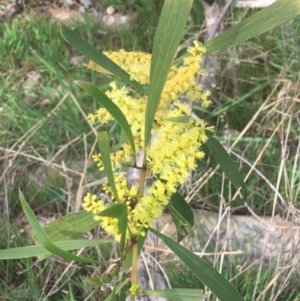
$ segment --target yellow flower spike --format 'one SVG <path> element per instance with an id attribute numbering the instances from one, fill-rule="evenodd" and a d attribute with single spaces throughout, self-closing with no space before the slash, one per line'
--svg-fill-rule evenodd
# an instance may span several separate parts
<path id="1" fill-rule="evenodd" d="M 212 129 L 203 121 L 190 119 L 190 123 L 180 123 L 168 121 L 170 117 L 191 116 L 191 108 L 186 104 L 182 104 L 178 99 L 185 94 L 193 101 L 198 99 L 205 109 L 210 103 L 209 92 L 202 92 L 202 86 L 197 84 L 195 79 L 196 75 L 203 72 L 198 67 L 205 49 L 197 40 L 192 47 L 188 47 L 188 54 L 184 59 L 181 66 L 171 65 L 161 97 L 160 103 L 155 118 L 155 123 L 152 130 L 155 137 L 152 141 L 147 153 L 147 171 L 156 179 L 148 189 L 146 195 L 138 197 L 138 187 L 130 186 L 122 174 L 115 175 L 115 181 L 120 199 L 127 205 L 129 230 L 127 234 L 127 240 L 130 236 L 146 235 L 146 230 L 162 213 L 164 208 L 169 202 L 172 195 L 187 178 L 190 170 L 196 167 L 195 159 L 201 159 L 205 156 L 200 147 L 208 139 L 205 132 Z M 144 125 L 147 97 L 134 97 L 134 94 L 125 87 L 119 87 L 116 82 L 112 82 L 106 94 L 121 110 L 127 119 L 132 131 L 137 152 L 143 151 L 144 141 Z M 105 52 L 107 56 L 129 73 L 131 78 L 144 85 L 149 83 L 149 78 L 151 55 L 140 52 L 128 52 L 122 50 L 118 52 Z M 95 220 L 99 221 L 104 229 L 106 231 L 114 236 L 116 240 L 120 240 L 117 219 L 99 216 L 99 212 L 107 206 L 102 200 L 97 200 L 96 196 L 87 193 L 83 201 L 83 209 L 93 212 Z M 127 141 L 121 148 L 111 154 L 113 170 L 117 171 L 133 162 L 131 149 Z M 90 123 L 106 124 L 112 121 L 112 117 L 105 109 L 101 108 L 88 117 Z M 110 186 L 107 182 L 102 189 L 114 203 L 114 197 Z M 93 158 L 100 170 L 104 168 L 99 155 L 94 155 Z M 92 69 L 97 67 L 91 64 Z"/>

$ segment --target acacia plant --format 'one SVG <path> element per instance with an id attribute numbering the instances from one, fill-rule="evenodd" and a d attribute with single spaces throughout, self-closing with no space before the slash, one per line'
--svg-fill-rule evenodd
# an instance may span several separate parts
<path id="1" fill-rule="evenodd" d="M 165 0 L 153 45 L 152 55 L 142 52 L 129 52 L 122 50 L 115 52 L 99 52 L 83 40 L 65 25 L 61 25 L 61 33 L 64 39 L 89 59 L 88 67 L 96 71 L 111 74 L 113 80 L 105 94 L 93 84 L 79 80 L 75 82 L 98 101 L 101 107 L 88 117 L 91 124 L 109 124 L 115 120 L 125 133 L 126 139 L 117 150 L 111 152 L 108 134 L 104 131 L 97 134 L 100 152 L 92 156 L 100 170 L 105 172 L 108 181 L 100 188 L 110 197 L 108 202 L 88 192 L 83 200 L 82 206 L 84 210 L 70 214 L 42 228 L 20 191 L 20 200 L 25 213 L 35 233 L 36 246 L 4 250 L 0 250 L 0 259 L 9 259 L 36 256 L 48 256 L 52 254 L 68 260 L 96 264 L 100 263 L 95 260 L 74 255 L 69 250 L 115 241 L 119 243 L 119 259 L 112 263 L 113 267 L 105 279 L 113 284 L 113 290 L 106 300 L 114 300 L 117 293 L 123 301 L 129 293 L 132 300 L 144 294 L 163 296 L 171 300 L 199 300 L 203 291 L 191 289 L 143 290 L 138 283 L 137 262 L 141 249 L 149 231 L 161 239 L 216 296 L 220 300 L 244 300 L 238 291 L 207 262 L 179 244 L 186 235 L 194 236 L 193 229 L 194 222 L 192 210 L 178 191 L 189 175 L 190 171 L 197 168 L 196 160 L 204 159 L 204 153 L 201 149 L 202 145 L 206 144 L 234 186 L 241 190 L 242 198 L 228 203 L 229 207 L 246 201 L 246 187 L 235 165 L 217 140 L 212 137 L 213 126 L 200 119 L 193 117 L 190 104 L 179 101 L 184 94 L 190 101 L 199 100 L 204 108 L 210 107 L 209 93 L 202 90 L 195 77 L 204 71 L 199 69 L 203 55 L 221 50 L 276 27 L 300 14 L 300 0 L 279 0 L 269 7 L 262 10 L 203 45 L 196 40 L 188 49 L 185 55 L 174 60 L 175 54 L 183 34 L 193 0 Z M 166 207 L 170 211 L 177 230 L 177 243 L 151 227 Z M 104 240 L 81 240 L 81 236 L 99 225 L 113 238 Z M 136 169 L 139 175 L 138 183 L 130 182 L 121 172 L 129 168 Z M 145 184 L 146 177 L 152 177 L 152 184 L 147 188 Z M 131 277 L 127 278 L 126 272 L 131 268 Z M 138 163 L 137 156 L 142 157 Z M 102 277 L 99 283 L 106 280 Z"/>

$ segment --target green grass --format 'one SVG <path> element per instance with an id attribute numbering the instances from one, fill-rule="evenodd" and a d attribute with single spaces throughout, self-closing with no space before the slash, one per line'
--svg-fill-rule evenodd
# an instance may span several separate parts
<path id="1" fill-rule="evenodd" d="M 71 64 L 71 58 L 78 56 L 77 52 L 64 42 L 59 33 L 59 26 L 43 18 L 38 20 L 33 15 L 22 24 L 17 20 L 1 23 L 0 56 L 0 172 L 0 213 L 4 213 L 0 225 L 0 249 L 30 244 L 28 236 L 19 233 L 22 215 L 17 193 L 18 186 L 37 215 L 59 216 L 74 208 L 82 198 L 79 187 L 85 192 L 89 191 L 99 193 L 96 183 L 89 188 L 83 185 L 102 178 L 95 166 L 88 166 L 83 184 L 81 181 L 81 173 L 90 153 L 95 151 L 95 138 L 84 116 L 98 108 L 95 102 L 72 82 L 78 79 L 95 82 L 100 89 L 105 89 L 110 78 L 91 72 L 83 65 L 75 66 Z M 256 167 L 266 178 L 254 170 L 247 181 L 249 189 L 249 205 L 257 214 L 268 215 L 272 213 L 276 190 L 282 195 L 286 205 L 276 205 L 275 212 L 283 215 L 288 205 L 299 206 L 299 176 L 296 171 L 299 166 L 299 152 L 297 148 L 300 135 L 298 109 L 295 101 L 299 87 L 299 33 L 300 20 L 296 19 L 291 23 L 220 54 L 222 70 L 217 80 L 217 88 L 213 94 L 214 104 L 207 119 L 209 123 L 216 124 L 216 135 L 223 139 L 226 127 L 240 132 L 248 125 L 248 130 L 234 148 L 234 152 L 242 158 L 232 155 L 244 176 L 260 155 Z M 50 258 L 40 262 L 35 259 L 12 261 L 0 261 L 0 293 L 8 300 L 44 300 L 52 288 L 60 289 L 45 300 L 104 300 L 99 289 L 93 294 L 94 289 L 87 285 L 86 278 L 94 274 L 99 275 L 105 271 L 105 265 L 98 270 L 91 266 L 73 266 L 66 271 L 68 264 L 56 258 Z M 150 52 L 162 1 L 115 1 L 115 4 L 122 4 L 118 9 L 124 13 L 137 12 L 137 20 L 127 28 L 110 31 L 85 14 L 85 23 L 74 25 L 76 33 L 100 50 L 116 50 L 120 48 Z M 198 206 L 209 206 L 218 210 L 221 197 L 228 201 L 233 195 L 233 189 L 218 170 L 208 182 L 206 178 L 194 185 L 192 192 L 186 186 L 185 191 Z M 239 276 L 232 282 L 247 300 L 252 300 L 253 287 L 257 286 L 257 296 L 262 293 L 274 275 L 270 273 L 263 273 L 257 285 L 257 270 L 252 270 Z M 172 264 L 168 264 L 171 283 L 177 287 L 198 287 L 199 283 L 190 276 L 183 267 L 179 272 Z M 184 39 L 189 39 L 199 28 L 203 20 L 202 8 L 195 4 Z M 194 178 L 199 180 L 209 167 L 214 167 L 215 163 L 209 156 L 209 162 L 201 162 Z M 292 82 L 291 97 L 278 100 L 278 92 L 288 80 Z M 297 300 L 299 293 L 292 287 L 285 290 L 278 300 Z M 109 258 L 110 250 L 95 251 L 89 249 L 84 255 L 96 258 Z M 112 147 L 121 140 L 120 129 L 116 126 L 110 133 Z M 33 70 L 40 77 L 27 91 L 24 84 Z M 236 276 L 236 272 L 224 265 L 222 272 L 230 279 Z M 238 20 L 242 12 L 234 9 L 227 22 Z M 255 120 L 251 121 L 256 112 L 261 108 L 267 98 L 269 107 L 261 111 Z M 264 300 L 271 300 L 270 289 L 264 294 Z M 227 147 L 236 141 L 236 137 L 226 141 Z M 238 213 L 248 213 L 244 208 L 240 208 Z M 62 275 L 62 280 L 55 287 L 55 282 Z M 286 151 L 282 150 L 281 145 L 286 145 Z M 240 63 L 233 64 L 233 58 Z M 102 4 L 109 6 L 112 1 Z M 287 159 L 282 163 L 282 156 Z M 204 198 L 206 203 L 199 201 Z"/>

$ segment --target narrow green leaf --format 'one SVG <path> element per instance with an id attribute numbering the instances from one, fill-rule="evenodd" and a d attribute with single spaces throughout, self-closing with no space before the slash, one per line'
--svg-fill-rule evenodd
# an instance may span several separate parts
<path id="1" fill-rule="evenodd" d="M 200 280 L 222 301 L 245 301 L 242 297 L 228 281 L 220 274 L 205 260 L 199 257 L 184 247 L 174 241 L 168 237 L 155 230 L 151 228 L 149 230 L 152 232 L 166 244 Z"/>
<path id="2" fill-rule="evenodd" d="M 147 294 L 148 295 L 153 295 L 161 297 L 166 298 L 171 301 L 199 301 L 202 297 L 203 299 L 203 291 L 199 289 L 188 289 L 182 288 L 178 289 L 177 288 L 173 289 L 155 290 L 144 290 L 143 292 Z"/>
<path id="3" fill-rule="evenodd" d="M 150 81 L 148 99 L 145 120 L 145 150 L 149 146 L 151 131 L 155 115 L 160 99 L 161 94 L 171 65 L 175 55 L 178 46 L 183 35 L 184 29 L 188 18 L 193 0 L 182 0 L 178 1 L 170 0 L 165 0 L 155 37 L 153 46 L 150 73 Z"/>
<path id="4" fill-rule="evenodd" d="M 107 176 L 109 184 L 110 184 L 112 191 L 117 202 L 120 203 L 119 197 L 118 194 L 115 183 L 113 171 L 111 161 L 110 154 L 110 150 L 107 132 L 102 132 L 98 134 L 98 143 L 100 150 L 101 158 L 106 176 Z"/>
<path id="5" fill-rule="evenodd" d="M 184 116 L 172 117 L 165 119 L 167 121 L 181 123 L 189 123 L 191 118 L 190 116 L 182 115 Z"/>
<path id="6" fill-rule="evenodd" d="M 127 289 L 128 288 L 124 285 L 120 288 L 119 297 L 119 301 L 126 301 Z M 121 279 L 122 283 L 126 284 L 129 280 L 126 275 L 126 273 L 122 273 Z"/>
<path id="7" fill-rule="evenodd" d="M 191 226 L 194 226 L 194 217 L 193 212 L 191 208 L 186 201 L 182 195 L 178 192 L 177 192 L 172 195 L 170 202 L 175 209 L 179 212 L 181 213 L 181 214 L 185 219 Z"/>
<path id="8" fill-rule="evenodd" d="M 121 235 L 120 248 L 120 252 L 122 255 L 125 247 L 125 242 L 127 227 L 127 205 L 123 203 L 117 203 L 119 204 L 115 204 L 97 214 L 101 216 L 106 216 L 116 218 L 118 219 L 118 226 L 119 232 Z"/>
<path id="9" fill-rule="evenodd" d="M 81 38 L 73 31 L 65 25 L 61 24 L 60 30 L 62 36 L 66 41 L 89 59 L 93 61 L 100 66 L 119 77 L 125 82 L 131 85 L 136 88 L 139 92 L 145 93 L 143 88 L 138 82 L 130 80 L 130 75 L 127 73 L 111 60 L 100 52 L 98 51 Z"/>
<path id="10" fill-rule="evenodd" d="M 14 248 L 4 250 L 0 250 L 0 260 L 5 260 L 16 259 L 27 258 L 37 256 L 43 256 L 53 255 L 46 249 L 40 245 L 36 245 L 34 246 L 30 246 Z M 84 248 L 87 247 L 95 246 L 106 243 L 112 243 L 115 241 L 112 239 L 91 239 L 89 240 L 85 239 L 83 240 L 79 240 L 57 241 L 56 245 L 63 250 L 66 251 Z"/>
<path id="11" fill-rule="evenodd" d="M 300 15 L 300 0 L 277 0 L 271 5 L 259 11 L 247 19 L 242 21 L 236 25 L 222 33 L 213 39 L 209 41 L 204 45 L 207 49 L 207 53 L 211 53 L 216 51 L 223 50 L 231 46 L 239 44 L 253 37 L 255 37 L 291 20 L 299 15 Z"/>
<path id="12" fill-rule="evenodd" d="M 209 136 L 209 137 L 206 143 L 205 143 L 216 160 L 221 167 L 228 178 L 234 186 L 237 189 L 241 188 L 241 189 L 243 197 L 242 199 L 244 203 L 245 202 L 247 198 L 247 189 L 242 177 L 238 169 L 226 151 L 223 147 L 218 140 L 211 136 Z M 230 205 L 234 205 L 233 201 Z"/>
<path id="13" fill-rule="evenodd" d="M 21 191 L 19 189 L 19 198 L 24 212 L 34 232 L 39 243 L 48 251 L 54 255 L 58 256 L 64 259 L 72 261 L 72 260 L 81 262 L 92 263 L 100 263 L 97 261 L 93 260 L 74 255 L 68 252 L 63 250 L 53 243 L 46 233 L 40 225 L 34 214 L 32 210 L 26 201 Z"/>
<path id="14" fill-rule="evenodd" d="M 136 154 L 134 140 L 129 123 L 123 113 L 116 104 L 101 91 L 92 84 L 88 82 L 79 80 L 74 82 L 87 92 L 98 101 L 99 101 L 102 106 L 110 113 L 121 127 L 123 130 L 125 134 L 132 149 L 133 153 L 134 160 L 136 160 Z"/>
<path id="15" fill-rule="evenodd" d="M 99 222 L 94 220 L 92 213 L 83 210 L 77 212 L 68 214 L 50 223 L 43 227 L 44 230 L 48 236 L 53 242 L 58 241 L 64 241 L 77 239 L 81 238 L 84 234 L 100 225 Z M 49 257 L 49 255 L 40 255 L 39 260 L 44 258 Z M 35 235 L 33 235 L 33 239 L 38 245 L 38 241 Z"/>
<path id="16" fill-rule="evenodd" d="M 82 210 L 77 212 L 68 214 L 64 216 L 60 219 L 58 219 L 50 223 L 43 228 L 46 233 L 52 241 L 64 241 L 78 239 L 82 237 L 86 233 L 95 228 L 99 225 L 99 222 L 93 219 L 93 213 Z"/>
<path id="17" fill-rule="evenodd" d="M 194 232 L 192 228 L 194 225 L 194 218 L 193 213 L 190 207 L 186 202 L 184 198 L 177 192 L 176 193 L 172 195 L 170 205 L 169 203 L 168 208 L 170 212 L 177 231 L 177 240 L 178 244 L 186 235 L 192 236 L 190 237 L 194 238 Z"/>

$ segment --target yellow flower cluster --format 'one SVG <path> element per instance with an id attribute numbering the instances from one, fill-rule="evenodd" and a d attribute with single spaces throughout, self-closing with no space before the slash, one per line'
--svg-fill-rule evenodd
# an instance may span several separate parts
<path id="1" fill-rule="evenodd" d="M 114 171 L 124 166 L 122 165 L 128 164 L 132 161 L 132 157 L 131 148 L 129 144 L 125 142 L 122 146 L 122 148 L 110 154 L 110 158 L 113 166 L 112 166 Z M 104 170 L 103 164 L 101 159 L 101 155 L 100 153 L 92 155 L 92 159 L 97 163 L 97 165 L 100 171 Z"/>
<path id="2" fill-rule="evenodd" d="M 133 295 L 138 295 L 138 294 L 140 291 L 140 285 L 136 283 L 132 284 L 129 290 L 132 296 Z"/>
<path id="3" fill-rule="evenodd" d="M 149 83 L 150 68 L 151 60 L 151 55 L 141 52 L 128 52 L 121 50 L 117 52 L 103 52 L 108 57 L 131 76 L 131 80 L 135 80 L 141 84 L 144 85 Z"/>
<path id="4" fill-rule="evenodd" d="M 191 110 L 189 106 L 178 101 L 179 97 L 184 94 L 188 95 L 191 100 L 201 100 L 203 107 L 207 107 L 210 103 L 208 99 L 209 93 L 201 91 L 201 86 L 197 84 L 195 78 L 199 71 L 199 65 L 205 49 L 198 42 L 194 42 L 194 46 L 188 49 L 188 55 L 185 59 L 182 66 L 172 66 L 169 73 L 162 93 L 160 103 L 155 118 L 155 124 L 152 132 L 153 136 L 151 144 L 147 151 L 146 166 L 148 174 L 152 176 L 154 180 L 152 185 L 143 196 L 138 196 L 138 187 L 128 185 L 127 181 L 120 175 L 116 176 L 117 191 L 121 202 L 126 203 L 128 210 L 128 236 L 145 235 L 146 230 L 162 213 L 164 208 L 169 202 L 172 195 L 187 178 L 190 170 L 196 168 L 196 160 L 204 158 L 204 154 L 200 149 L 202 144 L 206 142 L 207 138 L 205 131 L 211 129 L 201 120 L 190 118 L 190 122 L 176 122 L 176 118 L 184 116 L 191 116 Z M 137 152 L 143 151 L 144 142 L 144 125 L 147 97 L 134 98 L 126 87 L 119 88 L 113 81 L 110 85 L 111 89 L 105 93 L 122 111 L 129 123 L 133 134 Z M 131 78 L 142 84 L 148 84 L 150 67 L 151 55 L 140 52 L 127 52 L 123 50 L 119 52 L 110 52 L 104 53 L 113 61 L 130 74 Z M 116 240 L 120 239 L 116 220 L 108 217 L 101 217 L 97 214 L 108 206 L 103 200 L 97 200 L 96 196 L 87 194 L 83 203 L 83 208 L 93 213 L 95 219 L 100 221 L 104 229 L 115 236 Z M 133 155 L 128 143 L 124 143 L 121 149 L 111 154 L 111 160 L 115 171 L 133 162 Z M 99 122 L 103 124 L 110 122 L 113 118 L 105 109 L 101 108 L 89 116 L 90 123 Z M 102 171 L 103 167 L 100 155 L 96 154 L 92 157 Z M 109 185 L 105 183 L 103 190 L 113 199 L 112 192 Z M 93 65 L 89 64 L 90 68 L 97 70 Z"/>
<path id="5" fill-rule="evenodd" d="M 96 195 L 92 195 L 89 193 L 83 198 L 83 203 L 82 207 L 87 211 L 92 212 L 95 220 L 101 222 L 101 225 L 106 232 L 115 236 L 116 241 L 120 241 L 120 235 L 118 232 L 118 220 L 115 218 L 100 216 L 99 213 L 105 209 L 108 208 L 109 204 L 105 203 L 103 199 L 99 199 Z M 115 176 L 115 180 L 116 186 L 118 193 L 119 198 L 121 202 L 126 204 L 128 212 L 131 212 L 133 209 L 136 201 L 138 188 L 133 185 L 129 188 L 126 179 L 124 179 L 123 175 L 119 174 L 120 175 Z M 103 185 L 103 191 L 109 195 L 112 200 L 114 200 L 114 198 L 110 185 L 107 183 Z M 129 232 L 126 236 L 129 237 Z"/>

